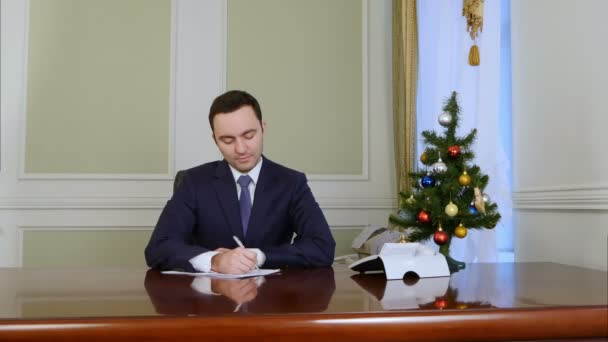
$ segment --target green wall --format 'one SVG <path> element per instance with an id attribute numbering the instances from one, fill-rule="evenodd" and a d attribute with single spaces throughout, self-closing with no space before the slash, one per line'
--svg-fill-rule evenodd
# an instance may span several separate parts
<path id="1" fill-rule="evenodd" d="M 168 173 L 169 143 L 171 26 L 171 0 L 113 0 L 93 1 L 71 0 L 31 0 L 30 3 L 25 171 L 31 173 Z"/>
<path id="2" fill-rule="evenodd" d="M 133 268 L 146 268 L 144 252 L 152 230 L 131 230 L 127 227 L 115 228 L 100 228 L 100 230 L 76 230 L 72 228 L 63 230 L 58 228 L 48 229 L 25 230 L 23 236 L 23 267 L 73 268 L 86 267 Z M 336 256 L 354 253 L 351 248 L 352 240 L 360 232 L 361 228 L 344 228 L 332 231 L 337 244 L 336 249 Z"/>
<path id="3" fill-rule="evenodd" d="M 227 88 L 249 90 L 260 102 L 263 114 L 268 123 L 265 139 L 265 153 L 272 159 L 310 174 L 361 174 L 363 153 L 363 74 L 362 41 L 363 17 L 361 1 L 345 0 L 255 0 L 228 0 L 227 65 Z"/>
<path id="4" fill-rule="evenodd" d="M 25 230 L 23 236 L 23 267 L 104 267 L 129 268 L 145 268 L 144 250 L 151 234 L 151 230 L 130 230 L 126 227 L 113 227 L 112 230 L 63 230 L 55 229 L 33 230 Z"/>

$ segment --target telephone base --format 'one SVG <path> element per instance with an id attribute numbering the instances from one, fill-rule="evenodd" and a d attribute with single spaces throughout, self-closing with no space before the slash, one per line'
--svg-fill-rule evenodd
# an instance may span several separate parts
<path id="1" fill-rule="evenodd" d="M 385 243 L 379 254 L 366 257 L 353 263 L 349 266 L 352 270 L 360 272 L 383 271 L 388 279 L 403 279 L 406 273 L 413 272 L 417 274 L 420 278 L 431 277 L 445 277 L 450 276 L 450 269 L 445 257 L 441 254 L 429 250 L 429 248 L 418 243 Z"/>

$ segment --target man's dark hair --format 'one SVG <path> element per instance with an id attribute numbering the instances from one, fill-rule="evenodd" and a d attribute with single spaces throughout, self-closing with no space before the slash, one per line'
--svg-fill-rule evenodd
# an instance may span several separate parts
<path id="1" fill-rule="evenodd" d="M 231 90 L 215 98 L 210 108 L 209 117 L 209 121 L 212 131 L 214 131 L 213 120 L 216 115 L 220 113 L 230 113 L 235 111 L 244 106 L 251 106 L 253 109 L 258 120 L 262 123 L 262 115 L 259 103 L 254 97 L 245 91 L 237 90 Z"/>

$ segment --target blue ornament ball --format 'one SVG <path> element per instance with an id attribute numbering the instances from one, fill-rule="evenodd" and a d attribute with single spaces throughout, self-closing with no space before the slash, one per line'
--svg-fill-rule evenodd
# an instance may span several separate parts
<path id="1" fill-rule="evenodd" d="M 478 212 L 474 204 L 475 203 L 472 203 L 470 204 L 468 209 L 469 209 L 470 214 L 475 215 L 479 214 L 478 213 Z"/>
<path id="2" fill-rule="evenodd" d="M 426 175 L 421 179 L 421 183 L 422 187 L 426 188 L 433 187 L 435 184 L 435 179 L 433 176 L 429 175 Z"/>

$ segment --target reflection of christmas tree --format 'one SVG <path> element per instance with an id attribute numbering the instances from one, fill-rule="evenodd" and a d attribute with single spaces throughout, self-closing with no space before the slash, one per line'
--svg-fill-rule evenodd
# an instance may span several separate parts
<path id="1" fill-rule="evenodd" d="M 452 272 L 464 268 L 464 264 L 449 257 L 449 248 L 452 237 L 465 238 L 468 229 L 494 228 L 500 218 L 497 207 L 483 191 L 488 183 L 489 177 L 481 173 L 480 168 L 471 163 L 474 157 L 471 147 L 475 140 L 477 131 L 473 129 L 466 137 L 456 137 L 460 111 L 454 91 L 443 107 L 444 112 L 438 118 L 439 124 L 445 128 L 443 136 L 439 136 L 433 131 L 422 131 L 423 142 L 426 146 L 424 153 L 419 157 L 426 169 L 408 174 L 416 184 L 411 191 L 400 192 L 400 209 L 398 215 L 391 215 L 389 220 L 395 226 L 408 229 L 408 240 L 415 242 L 432 238 L 440 247 L 440 252 L 445 255 Z"/>
<path id="2" fill-rule="evenodd" d="M 434 301 L 421 305 L 420 304 L 420 309 L 458 309 L 462 310 L 467 309 L 492 308 L 494 307 L 490 303 L 478 302 L 462 302 L 457 300 L 458 296 L 458 290 L 450 287 L 447 291 L 445 295 L 440 297 L 436 297 Z"/>

